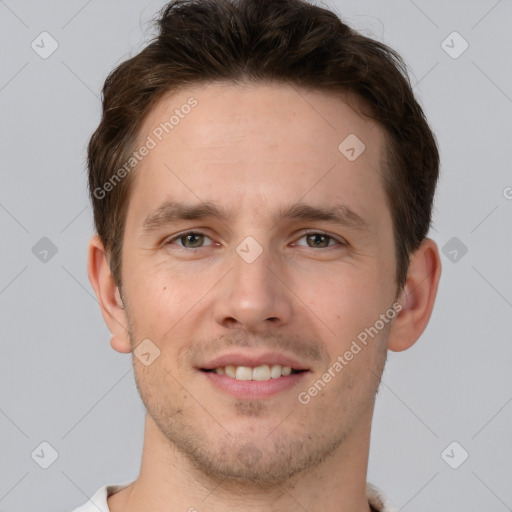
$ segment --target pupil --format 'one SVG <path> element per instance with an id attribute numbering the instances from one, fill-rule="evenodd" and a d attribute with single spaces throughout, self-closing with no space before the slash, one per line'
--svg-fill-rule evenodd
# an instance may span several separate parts
<path id="1" fill-rule="evenodd" d="M 202 245 L 201 244 L 203 235 L 197 234 L 189 234 L 184 237 L 187 241 L 188 244 L 194 247 Z M 183 238 L 182 241 L 183 243 Z M 195 241 L 193 240 L 196 239 Z"/>
<path id="2" fill-rule="evenodd" d="M 326 247 L 325 242 L 326 241 L 328 237 L 325 235 L 320 234 L 316 234 L 314 235 L 309 235 L 310 238 L 309 239 L 313 238 L 314 240 L 314 246 L 318 247 L 320 245 L 316 242 L 320 242 L 320 244 L 322 247 Z M 323 239 L 323 244 L 321 240 L 318 239 Z"/>

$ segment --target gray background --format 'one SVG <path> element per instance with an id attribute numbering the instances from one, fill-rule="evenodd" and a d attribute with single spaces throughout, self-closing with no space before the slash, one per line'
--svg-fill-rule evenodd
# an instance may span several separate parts
<path id="1" fill-rule="evenodd" d="M 134 385 L 130 356 L 112 351 L 107 330 L 86 273 L 87 242 L 93 233 L 92 213 L 86 190 L 85 147 L 100 118 L 100 88 L 110 69 L 142 49 L 154 32 L 148 22 L 165 1 L 54 1 L 0 0 L 1 66 L 0 70 L 1 146 L 0 222 L 2 246 L 0 253 L 0 511 L 69 511 L 86 501 L 101 486 L 137 477 L 142 445 L 144 409 Z M 410 66 L 412 82 L 439 141 L 442 159 L 442 176 L 436 201 L 433 237 L 444 250 L 442 280 L 431 322 L 419 342 L 407 352 L 390 353 L 376 407 L 371 446 L 368 480 L 381 487 L 398 508 L 405 511 L 512 511 L 512 346 L 510 333 L 512 304 L 512 182 L 510 144 L 512 133 L 512 4 L 511 0 L 449 1 L 436 0 L 348 1 L 327 2 L 351 25 L 399 50 Z M 46 30 L 60 46 L 45 60 L 30 45 Z M 40 443 L 48 442 L 59 456 L 47 470 L 38 465 L 51 461 L 51 450 Z M 464 44 L 458 36 L 445 39 L 456 30 L 470 46 L 455 59 Z M 456 469 L 448 466 L 460 464 L 465 449 L 470 457 Z M 58 252 L 51 252 L 44 237 L 51 240 Z M 455 448 L 441 453 L 455 440 Z"/>

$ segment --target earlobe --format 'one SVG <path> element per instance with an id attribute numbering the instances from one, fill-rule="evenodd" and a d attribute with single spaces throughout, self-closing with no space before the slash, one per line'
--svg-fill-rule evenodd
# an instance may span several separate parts
<path id="1" fill-rule="evenodd" d="M 131 352 L 130 340 L 127 328 L 127 319 L 122 298 L 111 272 L 103 244 L 98 235 L 94 235 L 89 242 L 88 261 L 88 276 L 101 308 L 102 315 L 112 335 L 110 344 L 114 350 L 124 353 Z"/>
<path id="2" fill-rule="evenodd" d="M 123 353 L 130 353 L 131 351 L 131 347 L 126 345 L 125 340 L 124 338 L 118 336 L 112 335 L 110 340 L 110 344 L 113 349 L 118 352 Z"/>
<path id="3" fill-rule="evenodd" d="M 411 255 L 407 281 L 399 297 L 398 301 L 403 307 L 393 322 L 390 331 L 388 342 L 388 348 L 393 351 L 402 351 L 411 347 L 419 338 L 425 329 L 431 316 L 437 292 L 441 271 L 441 263 L 437 244 L 431 239 L 427 238 L 421 243 L 419 248 Z"/>

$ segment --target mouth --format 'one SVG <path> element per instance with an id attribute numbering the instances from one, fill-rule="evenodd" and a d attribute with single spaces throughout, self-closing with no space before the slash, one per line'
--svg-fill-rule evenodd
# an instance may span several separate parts
<path id="1" fill-rule="evenodd" d="M 239 399 L 260 399 L 269 398 L 278 394 L 282 394 L 303 382 L 305 376 L 311 373 L 310 369 L 292 357 L 274 352 L 268 352 L 260 355 L 244 352 L 246 353 L 226 354 L 216 358 L 200 367 L 196 367 L 199 374 L 204 376 L 212 389 Z"/>
<path id="2" fill-rule="evenodd" d="M 210 369 L 202 368 L 201 371 L 225 376 L 228 378 L 235 379 L 241 381 L 256 381 L 261 382 L 268 381 L 272 379 L 278 379 L 282 377 L 287 377 L 291 375 L 303 373 L 309 371 L 304 369 L 295 369 L 290 366 L 284 366 L 277 364 L 264 364 L 253 367 L 249 366 L 238 366 L 232 365 L 220 366 Z"/>

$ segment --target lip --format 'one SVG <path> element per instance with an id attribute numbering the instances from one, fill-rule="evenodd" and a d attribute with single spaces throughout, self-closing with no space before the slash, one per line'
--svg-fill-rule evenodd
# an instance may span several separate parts
<path id="1" fill-rule="evenodd" d="M 236 366 L 257 367 L 265 364 L 272 365 L 290 366 L 294 370 L 307 370 L 311 369 L 304 364 L 290 356 L 276 352 L 265 352 L 260 354 L 237 352 L 226 353 L 213 359 L 197 368 L 200 369 L 212 370 L 218 367 L 224 367 L 229 365 Z"/>
<path id="2" fill-rule="evenodd" d="M 270 379 L 266 381 L 253 381 L 255 380 L 244 381 L 211 372 L 200 371 L 199 373 L 203 375 L 216 388 L 238 399 L 261 399 L 271 397 L 281 392 L 288 390 L 297 385 L 311 372 L 305 371 L 287 376 L 282 376 L 276 379 Z"/>

